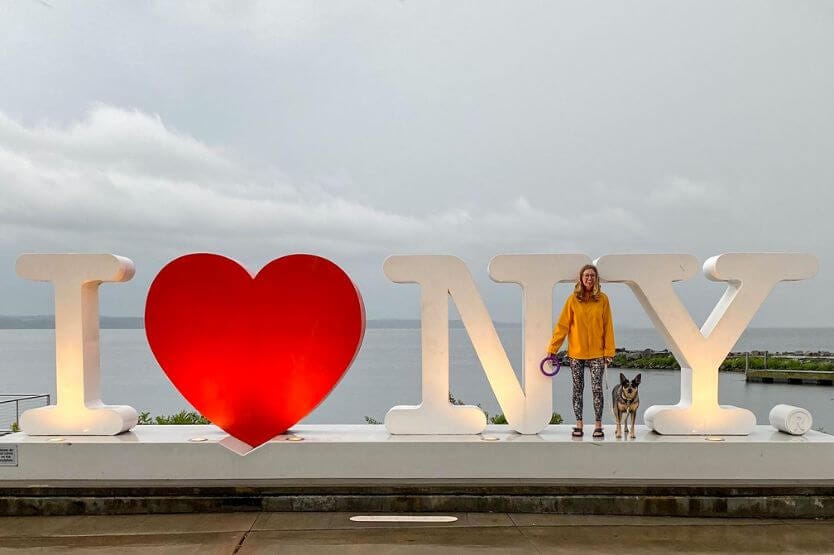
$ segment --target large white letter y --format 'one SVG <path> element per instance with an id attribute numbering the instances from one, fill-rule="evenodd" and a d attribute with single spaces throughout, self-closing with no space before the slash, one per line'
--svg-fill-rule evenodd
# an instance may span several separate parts
<path id="1" fill-rule="evenodd" d="M 706 261 L 703 268 L 708 279 L 727 283 L 727 289 L 699 331 L 672 287 L 672 282 L 688 279 L 697 272 L 697 261 L 692 255 L 606 255 L 596 260 L 601 280 L 626 283 L 633 291 L 681 366 L 681 400 L 676 406 L 650 406 L 643 415 L 646 424 L 659 433 L 685 435 L 747 435 L 756 424 L 755 414 L 745 409 L 718 405 L 718 370 L 727 355 L 736 343 L 758 309 L 778 282 L 808 279 L 817 273 L 817 260 L 812 255 L 787 253 L 734 253 L 715 256 Z"/>

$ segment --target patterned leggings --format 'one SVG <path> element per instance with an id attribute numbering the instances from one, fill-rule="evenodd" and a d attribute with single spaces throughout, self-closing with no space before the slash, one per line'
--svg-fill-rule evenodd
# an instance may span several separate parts
<path id="1" fill-rule="evenodd" d="M 577 420 L 583 420 L 584 367 L 587 364 L 590 369 L 595 420 L 601 422 L 603 407 L 603 374 L 605 367 L 603 358 L 585 360 L 569 358 L 573 384 L 572 399 L 573 409 Z"/>

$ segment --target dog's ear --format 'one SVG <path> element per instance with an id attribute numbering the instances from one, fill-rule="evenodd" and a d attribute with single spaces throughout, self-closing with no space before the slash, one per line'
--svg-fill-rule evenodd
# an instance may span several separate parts
<path id="1" fill-rule="evenodd" d="M 628 381 L 628 379 L 623 375 L 625 374 L 620 373 L 620 382 L 623 386 L 627 385 Z"/>
<path id="2" fill-rule="evenodd" d="M 634 379 L 633 381 L 635 385 L 639 386 L 641 382 L 641 375 L 639 372 Z"/>

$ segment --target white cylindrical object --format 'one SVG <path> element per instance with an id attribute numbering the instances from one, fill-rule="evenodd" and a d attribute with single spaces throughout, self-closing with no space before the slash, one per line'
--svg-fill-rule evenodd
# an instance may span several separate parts
<path id="1" fill-rule="evenodd" d="M 773 407 L 769 415 L 769 420 L 772 426 L 780 431 L 794 435 L 802 435 L 811 429 L 813 421 L 812 417 L 809 411 L 799 407 L 784 404 L 780 404 Z"/>

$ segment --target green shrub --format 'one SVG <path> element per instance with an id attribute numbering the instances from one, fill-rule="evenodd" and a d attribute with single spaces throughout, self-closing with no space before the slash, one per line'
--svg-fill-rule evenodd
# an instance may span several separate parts
<path id="1" fill-rule="evenodd" d="M 151 417 L 150 413 L 146 411 L 139 414 L 138 424 L 143 425 L 153 424 L 162 425 L 193 425 L 210 424 L 210 421 L 197 412 L 184 410 L 172 415 L 160 415 L 155 417 Z"/>
<path id="2" fill-rule="evenodd" d="M 153 422 L 150 413 L 150 412 L 146 411 L 140 413 L 138 419 L 138 424 L 140 425 L 144 425 L 153 424 Z"/>
<path id="3" fill-rule="evenodd" d="M 657 354 L 648 355 L 633 359 L 629 359 L 623 354 L 618 354 L 613 359 L 612 366 L 618 368 L 656 369 L 681 369 L 673 355 Z"/>
<path id="4" fill-rule="evenodd" d="M 766 365 L 768 369 L 781 370 L 825 370 L 829 371 L 834 370 L 834 364 L 830 361 L 813 361 L 790 358 L 772 357 L 768 357 Z M 738 356 L 736 357 L 729 357 L 720 365 L 720 370 L 730 370 L 743 371 L 745 368 L 745 356 Z M 764 357 L 749 357 L 747 361 L 747 366 L 751 369 L 765 369 L 765 362 Z"/>
<path id="5" fill-rule="evenodd" d="M 765 365 L 765 358 L 761 356 L 748 356 L 746 360 L 744 356 L 732 356 L 726 358 L 719 367 L 721 371 L 744 371 L 745 367 L 752 369 L 767 369 L 783 370 L 813 370 L 830 371 L 834 370 L 834 362 L 827 360 L 819 361 L 780 357 L 768 357 Z M 629 359 L 623 352 L 614 357 L 612 366 L 616 368 L 651 369 L 681 369 L 673 355 L 653 353 Z"/>
<path id="6" fill-rule="evenodd" d="M 501 413 L 491 417 L 488 416 L 488 421 L 492 424 L 508 424 L 505 415 Z M 549 424 L 554 425 L 562 424 L 563 420 L 562 416 L 558 412 L 553 412 Z"/>
<path id="7" fill-rule="evenodd" d="M 504 414 L 497 414 L 497 415 L 490 417 L 488 415 L 488 421 L 492 424 L 501 424 L 505 425 L 508 424 L 508 423 Z"/>

